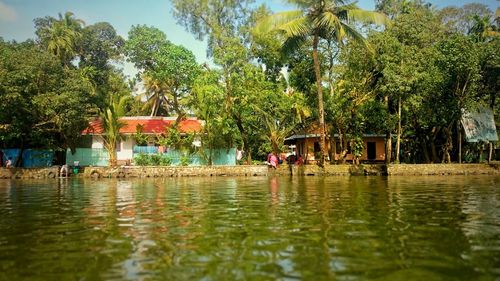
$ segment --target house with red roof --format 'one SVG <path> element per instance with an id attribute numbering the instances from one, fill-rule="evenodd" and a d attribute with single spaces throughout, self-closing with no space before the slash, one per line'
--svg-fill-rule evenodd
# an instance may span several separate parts
<path id="1" fill-rule="evenodd" d="M 132 116 L 130 117 L 123 117 L 119 120 L 125 124 L 119 131 L 124 137 L 120 142 L 116 144 L 117 152 L 117 159 L 120 164 L 129 164 L 133 158 L 134 148 L 137 145 L 134 137 L 139 127 L 142 134 L 149 136 L 147 145 L 154 150 L 158 148 L 155 143 L 156 137 L 158 135 L 166 133 L 167 129 L 173 126 L 176 121 L 177 117 L 161 117 L 139 116 Z M 102 136 L 104 131 L 101 119 L 95 119 L 90 122 L 88 127 L 82 132 L 84 145 L 82 145 L 76 150 L 90 149 L 94 153 L 100 149 L 104 151 L 104 142 Z M 190 133 L 201 132 L 204 122 L 195 118 L 185 118 L 179 122 L 178 127 L 181 136 Z M 84 161 L 79 165 L 99 165 L 95 159 L 94 160 Z M 70 156 L 71 160 L 85 158 L 85 155 L 78 155 L 76 156 Z M 195 140 L 194 145 L 197 144 Z"/>

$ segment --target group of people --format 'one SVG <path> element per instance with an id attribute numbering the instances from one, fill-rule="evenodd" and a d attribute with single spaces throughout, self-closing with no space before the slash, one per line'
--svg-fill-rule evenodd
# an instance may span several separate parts
<path id="1" fill-rule="evenodd" d="M 269 153 L 267 157 L 267 159 L 266 164 L 275 169 L 279 166 L 277 165 L 284 163 L 285 161 L 291 164 L 299 165 L 303 165 L 304 163 L 302 156 L 299 153 L 298 157 L 295 157 L 295 155 L 291 155 L 287 157 L 286 156 L 285 154 L 281 154 L 279 158 L 275 153 Z"/>

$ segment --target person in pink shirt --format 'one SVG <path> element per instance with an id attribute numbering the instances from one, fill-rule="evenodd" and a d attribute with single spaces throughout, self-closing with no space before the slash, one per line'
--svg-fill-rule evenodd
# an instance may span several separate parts
<path id="1" fill-rule="evenodd" d="M 270 160 L 269 161 L 271 166 L 275 169 L 277 168 L 278 164 L 278 158 L 274 153 L 270 156 Z"/>

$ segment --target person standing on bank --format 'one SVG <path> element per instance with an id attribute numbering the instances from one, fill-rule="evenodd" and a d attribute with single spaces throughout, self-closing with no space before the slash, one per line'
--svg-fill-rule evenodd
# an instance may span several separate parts
<path id="1" fill-rule="evenodd" d="M 6 168 L 12 168 L 12 157 L 9 157 L 5 164 Z"/>
<path id="2" fill-rule="evenodd" d="M 271 153 L 270 159 L 269 161 L 271 166 L 275 169 L 276 169 L 278 165 L 278 161 L 279 161 L 277 156 L 273 153 L 272 155 Z"/>

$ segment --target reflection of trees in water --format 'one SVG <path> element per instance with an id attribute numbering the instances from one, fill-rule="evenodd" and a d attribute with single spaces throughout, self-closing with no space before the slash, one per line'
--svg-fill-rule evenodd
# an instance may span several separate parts
<path id="1" fill-rule="evenodd" d="M 500 204 L 500 192 L 498 189 L 499 176 L 490 178 L 480 177 L 476 180 L 482 182 L 486 181 L 487 183 L 477 184 L 474 180 L 468 183 L 464 188 L 463 195 L 460 206 L 463 218 L 460 224 L 462 230 L 470 246 L 461 253 L 464 259 L 472 261 L 475 267 L 483 272 L 494 273 L 498 274 L 500 267 L 500 236 L 500 224 L 499 222 L 500 212 L 499 208 Z"/>
<path id="2" fill-rule="evenodd" d="M 7 206 L 16 216 L 4 212 L 0 219 L 0 240 L 19 246 L 15 252 L 1 251 L 0 256 L 15 255 L 17 262 L 37 261 L 47 267 L 55 266 L 73 273 L 64 277 L 85 276 L 89 279 L 145 279 L 150 278 L 181 279 L 283 279 L 287 278 L 310 279 L 376 279 L 413 273 L 432 278 L 441 278 L 440 271 L 448 277 L 475 279 L 478 273 L 473 270 L 491 271 L 498 267 L 499 229 L 498 218 L 499 192 L 495 185 L 499 177 L 333 177 L 217 178 L 146 179 L 127 181 L 112 180 L 51 182 L 22 184 L 11 182 L 10 190 L 0 188 L 0 206 Z M 5 227 L 8 220 L 28 222 Z M 32 231 L 31 237 L 19 235 Z"/>

